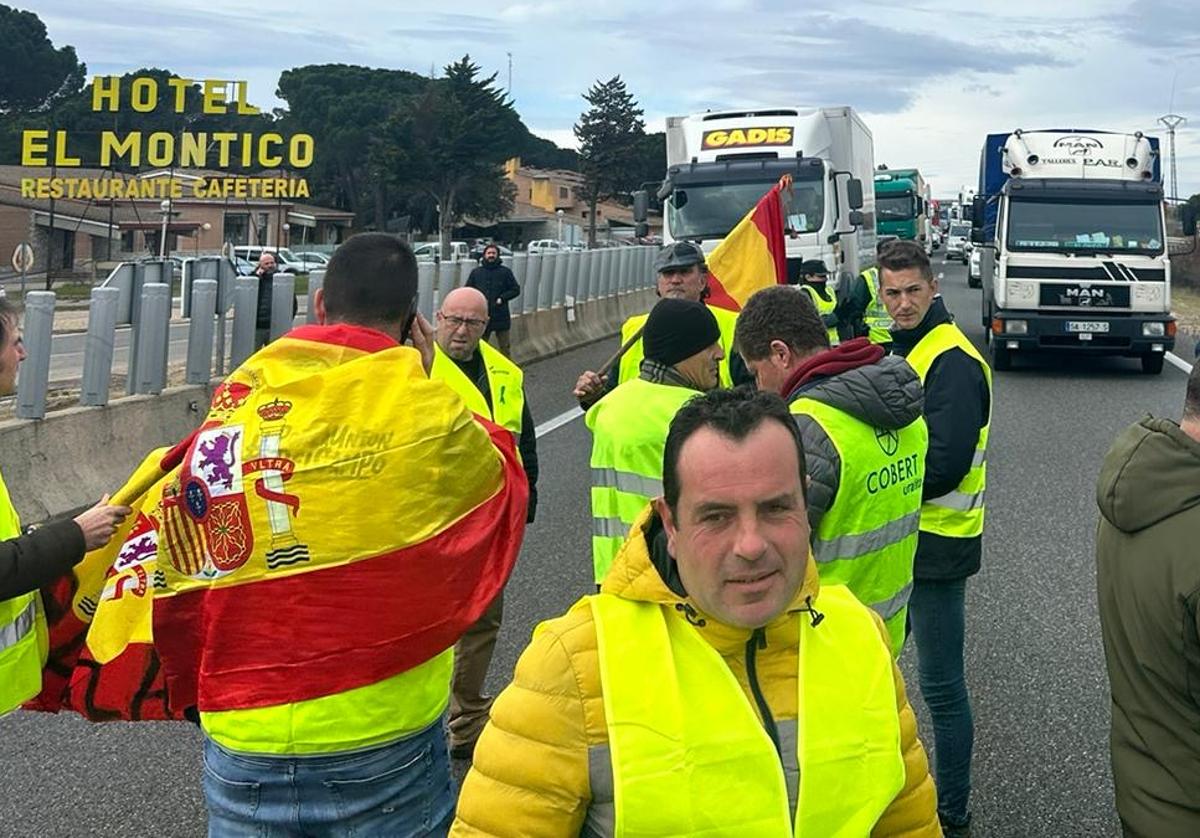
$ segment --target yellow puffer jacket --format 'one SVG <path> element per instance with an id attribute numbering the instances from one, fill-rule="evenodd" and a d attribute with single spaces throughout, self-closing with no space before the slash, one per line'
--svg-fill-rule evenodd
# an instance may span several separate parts
<path id="1" fill-rule="evenodd" d="M 523 838 L 612 835 L 614 819 L 612 773 L 601 688 L 596 633 L 590 610 L 585 604 L 539 626 L 517 665 L 512 682 L 496 700 L 460 795 L 452 836 L 510 836 Z M 894 673 L 906 773 L 905 785 L 878 822 L 871 835 L 910 838 L 942 835 L 936 813 L 936 796 L 926 757 L 898 668 Z M 798 773 L 795 767 L 799 622 L 783 615 L 766 627 L 767 643 L 757 656 L 759 682 L 779 729 L 783 754 L 791 754 L 792 765 L 784 764 L 793 808 Z M 651 523 L 646 513 L 618 555 L 603 585 L 604 592 L 635 600 L 670 604 L 684 602 L 667 587 L 651 562 L 644 531 Z M 745 665 L 745 647 L 751 632 L 722 624 L 707 617 L 699 632 L 722 655 L 754 707 Z M 805 580 L 790 610 L 798 610 L 810 595 L 819 609 L 819 582 L 814 562 L 810 558 Z M 885 643 L 888 637 L 882 621 L 877 621 Z"/>

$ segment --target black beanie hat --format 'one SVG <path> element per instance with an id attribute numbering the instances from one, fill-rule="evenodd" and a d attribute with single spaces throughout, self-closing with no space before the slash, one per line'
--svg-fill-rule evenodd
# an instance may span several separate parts
<path id="1" fill-rule="evenodd" d="M 643 331 L 644 356 L 648 359 L 669 366 L 684 360 L 719 341 L 721 336 L 720 328 L 715 317 L 703 303 L 669 298 L 660 300 L 650 312 Z"/>

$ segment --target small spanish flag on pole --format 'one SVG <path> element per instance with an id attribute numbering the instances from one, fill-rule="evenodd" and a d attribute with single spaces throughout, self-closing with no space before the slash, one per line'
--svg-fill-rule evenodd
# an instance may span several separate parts
<path id="1" fill-rule="evenodd" d="M 784 175 L 707 257 L 710 295 L 706 303 L 737 312 L 756 291 L 774 284 L 787 284 L 785 236 L 783 221 L 783 208 L 792 191 L 792 175 Z"/>

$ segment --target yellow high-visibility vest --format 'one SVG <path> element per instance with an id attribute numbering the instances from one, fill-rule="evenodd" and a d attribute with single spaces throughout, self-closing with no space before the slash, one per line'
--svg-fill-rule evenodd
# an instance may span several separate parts
<path id="1" fill-rule="evenodd" d="M 890 330 L 893 324 L 893 320 L 883 302 L 878 267 L 872 267 L 863 271 L 861 275 L 866 283 L 870 296 L 870 301 L 863 315 L 864 322 L 868 329 L 868 338 L 871 343 L 882 344 L 890 344 L 893 340 Z"/>
<path id="2" fill-rule="evenodd" d="M 800 621 L 797 740 L 800 791 L 795 816 L 790 813 L 785 776 L 779 754 L 729 666 L 682 615 L 666 605 L 628 600 L 605 594 L 588 597 L 596 625 L 604 706 L 614 780 L 615 836 L 739 835 L 844 838 L 867 836 L 902 788 L 905 777 L 891 656 L 870 613 L 842 586 L 822 587 L 817 604 L 825 616 L 815 628 L 803 614 L 791 617 Z"/>
<path id="3" fill-rule="evenodd" d="M 39 592 L 34 591 L 0 602 L 0 716 L 9 712 L 40 693 L 42 684 L 42 670 L 47 658 L 49 647 L 48 631 Z M 0 475 L 0 540 L 8 540 L 19 536 L 21 531 L 19 518 L 2 477 Z"/>
<path id="4" fill-rule="evenodd" d="M 940 497 L 927 500 L 922 506 L 920 530 L 939 535 L 962 538 L 976 537 L 982 534 L 985 516 L 986 459 L 991 417 L 989 396 L 989 415 L 984 426 L 980 429 L 971 468 L 954 490 Z M 992 389 L 991 368 L 958 327 L 952 323 L 943 323 L 930 330 L 907 355 L 906 359 L 918 374 L 924 387 L 927 375 L 934 362 L 942 353 L 957 348 L 963 351 L 980 364 L 990 393 Z"/>
<path id="5" fill-rule="evenodd" d="M 803 284 L 799 287 L 807 292 L 816 307 L 818 313 L 822 318 L 835 312 L 837 303 L 831 292 L 828 300 L 824 299 L 812 285 Z M 836 326 L 827 327 L 829 343 L 831 347 L 839 345 L 840 339 Z"/>
<path id="6" fill-rule="evenodd" d="M 481 340 L 479 347 L 487 377 L 491 400 L 490 406 L 479 389 L 441 348 L 435 345 L 435 357 L 430 377 L 442 380 L 461 397 L 472 412 L 490 419 L 519 437 L 521 432 L 524 406 L 523 371 L 516 364 L 486 342 Z"/>

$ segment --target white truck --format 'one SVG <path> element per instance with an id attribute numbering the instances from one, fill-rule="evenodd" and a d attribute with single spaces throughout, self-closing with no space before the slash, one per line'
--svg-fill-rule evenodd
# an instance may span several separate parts
<path id="1" fill-rule="evenodd" d="M 1160 373 L 1166 352 L 1173 348 L 1176 325 L 1170 310 L 1170 269 L 1165 231 L 1164 202 L 1157 139 L 1140 134 L 1054 129 L 989 135 L 982 151 L 979 186 L 972 212 L 975 245 L 983 247 L 979 264 L 983 288 L 982 318 L 990 340 L 993 368 L 1008 369 L 1014 356 L 1048 350 L 1138 357 L 1146 374 Z"/>
<path id="2" fill-rule="evenodd" d="M 709 253 L 784 173 L 793 176 L 794 198 L 784 212 L 789 279 L 796 280 L 803 259 L 822 259 L 833 277 L 846 277 L 874 264 L 876 241 L 873 180 L 874 169 L 873 136 L 865 124 L 850 107 L 782 108 L 712 111 L 666 119 L 667 171 L 657 195 L 663 200 L 663 241 L 689 240 L 699 243 Z M 635 193 L 635 220 L 645 222 L 648 195 Z"/>

